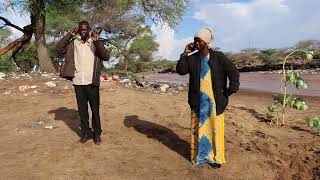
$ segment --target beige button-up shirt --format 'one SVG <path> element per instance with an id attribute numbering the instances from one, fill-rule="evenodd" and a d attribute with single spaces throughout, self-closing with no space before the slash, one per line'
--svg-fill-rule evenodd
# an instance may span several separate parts
<path id="1" fill-rule="evenodd" d="M 94 68 L 95 50 L 95 46 L 94 46 L 92 38 L 90 38 L 85 42 L 83 42 L 81 38 L 78 35 L 74 41 L 74 50 L 75 70 L 75 76 L 73 79 L 73 84 L 76 85 L 87 85 L 92 84 L 93 72 Z"/>

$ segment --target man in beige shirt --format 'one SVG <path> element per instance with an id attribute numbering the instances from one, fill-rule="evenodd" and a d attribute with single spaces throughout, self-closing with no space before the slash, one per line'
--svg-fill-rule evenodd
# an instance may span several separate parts
<path id="1" fill-rule="evenodd" d="M 79 114 L 81 122 L 81 129 L 82 133 L 80 142 L 84 143 L 93 138 L 94 143 L 98 145 L 101 144 L 101 127 L 99 110 L 100 100 L 99 90 L 100 80 L 100 76 L 102 60 L 109 60 L 110 56 L 108 52 L 105 48 L 103 42 L 99 40 L 99 32 L 93 32 L 90 38 L 90 31 L 91 29 L 87 21 L 81 21 L 79 26 L 71 31 L 59 41 L 56 47 L 57 54 L 65 54 L 65 64 L 63 68 L 63 72 L 62 77 L 73 81 L 77 100 Z M 89 125 L 88 101 L 92 112 L 92 130 Z M 79 33 L 79 35 L 75 34 Z"/>

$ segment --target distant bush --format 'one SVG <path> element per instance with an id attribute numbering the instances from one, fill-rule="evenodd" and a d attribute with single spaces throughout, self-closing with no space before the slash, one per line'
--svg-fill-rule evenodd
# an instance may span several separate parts
<path id="1" fill-rule="evenodd" d="M 239 67 L 250 66 L 259 64 L 263 64 L 262 62 L 259 58 L 259 54 L 257 53 L 246 53 L 242 52 L 240 53 L 226 53 L 226 55 L 235 65 Z"/>
<path id="2" fill-rule="evenodd" d="M 268 64 L 274 64 L 278 63 L 281 59 L 279 56 L 279 51 L 278 53 L 277 49 L 268 49 L 264 50 L 261 50 L 259 54 L 259 58 L 261 59 L 263 63 Z"/>
<path id="3" fill-rule="evenodd" d="M 176 65 L 177 61 L 161 60 L 157 61 L 147 62 L 136 60 L 137 61 L 133 61 L 129 62 L 128 67 L 128 72 L 135 73 L 145 72 L 156 71 L 156 72 L 168 69 L 173 70 L 175 70 Z M 127 74 L 123 71 L 124 67 L 124 63 L 121 63 L 121 62 L 117 64 L 112 68 L 106 69 L 106 67 L 103 71 L 109 74 Z"/>
<path id="4" fill-rule="evenodd" d="M 177 61 L 172 61 L 164 59 L 165 60 L 161 60 L 152 62 L 150 66 L 152 67 L 153 71 L 159 71 L 168 69 L 171 70 L 175 71 L 176 67 Z"/>

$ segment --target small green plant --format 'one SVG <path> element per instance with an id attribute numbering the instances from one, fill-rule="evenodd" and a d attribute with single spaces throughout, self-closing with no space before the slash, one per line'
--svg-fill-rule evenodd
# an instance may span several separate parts
<path id="1" fill-rule="evenodd" d="M 305 122 L 307 123 L 309 127 L 315 128 L 318 134 L 320 135 L 320 117 L 313 117 L 315 118 L 310 119 L 312 118 L 306 118 Z"/>
<path id="2" fill-rule="evenodd" d="M 273 100 L 272 104 L 268 107 L 268 112 L 267 116 L 273 118 L 273 113 L 276 113 L 276 124 L 279 125 L 279 112 L 281 113 L 282 119 L 282 125 L 286 124 L 285 123 L 285 111 L 286 107 L 288 107 L 299 110 L 304 110 L 308 109 L 306 102 L 299 98 L 297 98 L 288 93 L 288 85 L 291 84 L 298 90 L 303 88 L 306 89 L 307 87 L 307 81 L 303 80 L 300 75 L 298 71 L 294 70 L 287 70 L 285 67 L 288 58 L 292 55 L 297 52 L 301 52 L 305 53 L 308 60 L 312 60 L 313 58 L 314 52 L 312 51 L 307 51 L 299 49 L 297 49 L 292 52 L 285 57 L 283 61 L 283 77 L 281 81 L 281 85 L 280 88 L 281 94 L 274 94 L 273 96 Z"/>

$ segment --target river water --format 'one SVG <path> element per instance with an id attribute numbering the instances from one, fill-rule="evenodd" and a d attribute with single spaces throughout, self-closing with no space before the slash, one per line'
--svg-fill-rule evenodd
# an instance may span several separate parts
<path id="1" fill-rule="evenodd" d="M 280 93 L 280 83 L 282 76 L 281 74 L 273 73 L 250 72 L 240 73 L 240 90 L 251 90 L 258 91 L 267 92 Z M 293 94 L 299 95 L 312 96 L 320 96 L 320 74 L 307 74 L 309 75 L 303 74 L 305 75 L 301 75 L 303 79 L 307 80 L 308 84 L 308 88 L 306 89 L 297 90 L 291 86 L 289 88 L 289 92 Z M 188 75 L 182 76 L 175 73 L 166 73 L 164 74 L 153 74 L 145 76 L 145 80 L 150 81 L 166 81 L 176 83 L 188 83 Z"/>

